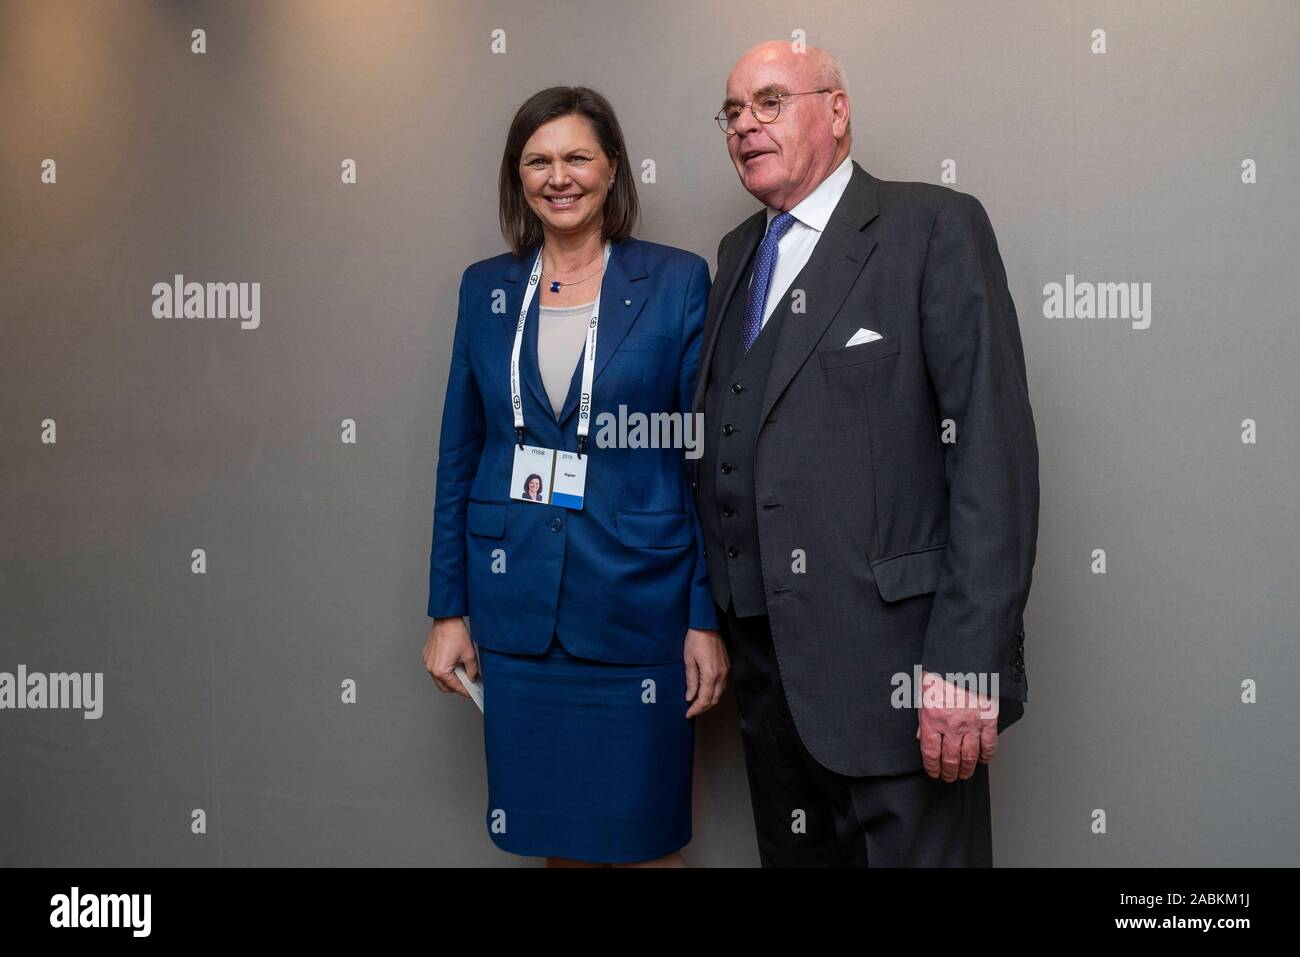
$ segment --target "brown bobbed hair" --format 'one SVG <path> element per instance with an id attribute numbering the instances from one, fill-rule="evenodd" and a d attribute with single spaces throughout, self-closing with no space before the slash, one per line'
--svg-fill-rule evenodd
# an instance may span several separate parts
<path id="1" fill-rule="evenodd" d="M 603 206 L 602 240 L 620 241 L 630 236 L 639 215 L 639 206 L 632 174 L 628 167 L 622 130 L 613 109 L 604 96 L 588 87 L 555 86 L 537 92 L 519 107 L 510 125 L 499 175 L 499 216 L 502 233 L 514 254 L 519 255 L 524 249 L 543 242 L 542 222 L 527 203 L 518 170 L 524 145 L 540 126 L 556 118 L 577 114 L 587 120 L 601 149 L 609 160 L 618 160 L 620 167 Z"/>

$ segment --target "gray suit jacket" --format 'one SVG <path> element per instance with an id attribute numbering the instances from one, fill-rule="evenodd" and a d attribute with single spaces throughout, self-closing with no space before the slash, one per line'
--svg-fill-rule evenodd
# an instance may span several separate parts
<path id="1" fill-rule="evenodd" d="M 785 692 L 801 739 L 812 755 L 829 769 L 848 775 L 896 774 L 921 768 L 913 685 L 916 666 L 938 673 L 997 675 L 1001 730 L 1020 718 L 1028 692 L 1023 659 L 1023 618 L 1035 556 L 1039 506 L 1038 453 L 1018 322 L 992 226 L 976 198 L 939 185 L 878 180 L 854 162 L 852 176 L 806 267 L 791 285 L 806 295 L 806 313 L 785 316 L 762 399 L 754 475 L 764 595 Z M 762 209 L 722 239 L 708 309 L 693 411 L 703 412 L 705 391 L 727 386 L 709 375 L 720 324 L 732 295 L 744 296 L 746 268 L 766 228 Z M 717 502 L 706 501 L 695 460 L 694 488 L 701 523 L 719 523 Z M 873 342 L 844 347 L 861 326 L 883 335 Z M 705 423 L 705 442 L 719 442 L 720 423 Z M 709 565 L 729 559 L 714 552 Z"/>

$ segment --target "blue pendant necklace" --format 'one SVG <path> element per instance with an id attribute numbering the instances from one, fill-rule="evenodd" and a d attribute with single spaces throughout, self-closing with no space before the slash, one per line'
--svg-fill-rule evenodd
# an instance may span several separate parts
<path id="1" fill-rule="evenodd" d="M 554 293 L 558 293 L 563 286 L 569 286 L 576 285 L 589 280 L 601 272 L 604 268 L 603 263 L 601 268 L 583 279 L 568 283 L 564 283 L 557 280 L 550 280 L 550 292 Z M 542 278 L 545 279 L 545 274 L 543 271 Z"/>

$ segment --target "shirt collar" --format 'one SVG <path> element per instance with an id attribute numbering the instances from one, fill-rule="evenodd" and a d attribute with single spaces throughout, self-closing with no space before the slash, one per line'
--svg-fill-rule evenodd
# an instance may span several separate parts
<path id="1" fill-rule="evenodd" d="M 806 197 L 789 211 L 798 221 L 819 232 L 823 231 L 832 213 L 846 188 L 852 174 L 852 159 L 847 155 L 840 165 L 831 173 Z M 780 211 L 767 207 L 767 222 L 768 224 Z"/>

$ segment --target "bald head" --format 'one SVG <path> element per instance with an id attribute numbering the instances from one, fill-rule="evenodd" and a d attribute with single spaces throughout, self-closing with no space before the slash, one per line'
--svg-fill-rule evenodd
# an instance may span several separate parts
<path id="1" fill-rule="evenodd" d="M 796 52 L 795 46 L 790 41 L 774 40 L 760 43 L 752 47 L 741 57 L 733 71 L 748 63 L 781 63 L 804 80 L 813 84 L 814 88 L 840 89 L 848 93 L 847 80 L 839 60 L 825 49 L 808 45 L 801 47 L 802 52 Z"/>
<path id="2" fill-rule="evenodd" d="M 770 123 L 761 123 L 748 108 L 741 109 L 733 124 L 735 135 L 726 137 L 729 154 L 745 188 L 767 206 L 788 211 L 816 188 L 848 156 L 851 144 L 850 109 L 844 73 L 834 55 L 813 46 L 796 47 L 788 41 L 768 41 L 752 47 L 737 62 L 728 77 L 724 109 L 775 97 L 780 105 L 778 117 Z"/>

